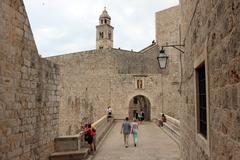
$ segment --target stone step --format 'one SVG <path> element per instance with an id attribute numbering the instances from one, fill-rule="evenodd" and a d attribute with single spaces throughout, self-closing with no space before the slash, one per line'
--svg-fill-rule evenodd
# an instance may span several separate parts
<path id="1" fill-rule="evenodd" d="M 55 152 L 50 155 L 49 160 L 83 160 L 87 158 L 89 152 L 89 148 L 80 148 L 82 149 L 78 151 L 74 151 L 60 152 Z"/>

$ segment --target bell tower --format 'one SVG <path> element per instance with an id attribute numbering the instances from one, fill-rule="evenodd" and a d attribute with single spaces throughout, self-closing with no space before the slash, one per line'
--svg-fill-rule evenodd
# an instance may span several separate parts
<path id="1" fill-rule="evenodd" d="M 104 7 L 104 11 L 102 13 L 99 18 L 99 25 L 96 26 L 96 49 L 100 49 L 113 48 L 113 33 L 114 27 L 111 26 L 111 17 L 109 16 L 107 10 L 106 12 L 106 7 Z"/>

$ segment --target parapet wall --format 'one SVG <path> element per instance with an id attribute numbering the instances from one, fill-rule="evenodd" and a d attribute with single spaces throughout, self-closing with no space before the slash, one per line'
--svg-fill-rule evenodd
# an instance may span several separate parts
<path id="1" fill-rule="evenodd" d="M 58 66 L 46 60 L 39 57 L 35 44 L 25 9 L 24 5 L 22 0 L 4 0 L 0 2 L 0 159 L 7 160 L 17 160 L 36 159 L 47 160 L 49 155 L 53 150 L 53 140 L 58 134 L 59 95 L 58 89 L 59 79 L 59 70 Z"/>

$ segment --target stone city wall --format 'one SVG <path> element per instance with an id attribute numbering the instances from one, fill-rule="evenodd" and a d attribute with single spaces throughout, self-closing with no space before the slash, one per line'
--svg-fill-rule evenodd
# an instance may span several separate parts
<path id="1" fill-rule="evenodd" d="M 58 136 L 58 128 L 59 98 L 60 98 L 58 90 L 59 78 L 59 70 L 58 66 L 46 60 L 39 57 L 35 44 L 28 19 L 23 2 L 22 0 L 2 0 L 0 3 L 0 82 L 0 159 L 5 160 L 32 160 L 34 159 L 47 160 L 49 155 L 53 150 L 53 141 L 56 136 Z"/>
<path id="2" fill-rule="evenodd" d="M 160 88 L 161 88 L 160 78 L 159 74 L 138 75 L 130 74 L 118 74 L 111 77 L 111 103 L 114 113 L 114 118 L 118 119 L 122 119 L 129 115 L 129 113 L 130 101 L 136 96 L 140 95 L 144 96 L 149 100 L 150 104 L 150 118 L 153 119 L 159 117 L 162 109 L 163 108 L 159 105 L 163 103 L 161 103 L 161 92 Z M 143 79 L 144 83 L 144 87 L 145 88 L 141 89 L 136 88 L 136 79 L 140 79 L 139 78 Z"/>
<path id="3" fill-rule="evenodd" d="M 157 110 L 157 105 L 159 100 L 160 90 L 153 90 L 160 85 L 159 80 L 160 76 L 159 71 L 158 64 L 156 60 L 156 55 L 159 51 L 157 46 L 157 52 L 153 52 L 151 56 L 136 52 L 117 49 L 111 49 L 95 50 L 52 57 L 47 58 L 60 65 L 61 69 L 61 88 L 62 94 L 60 102 L 61 105 L 60 110 L 60 134 L 65 135 L 74 134 L 78 132 L 80 126 L 94 121 L 106 114 L 106 107 L 111 106 L 113 110 L 113 114 L 118 118 L 123 118 L 128 115 L 130 100 L 136 95 L 148 93 L 149 97 L 148 98 L 152 100 L 153 109 Z M 143 77 L 149 73 L 153 73 L 146 77 L 146 89 L 140 90 L 136 90 L 136 75 Z M 157 114 L 155 111 L 151 113 Z"/>
<path id="4" fill-rule="evenodd" d="M 160 68 L 159 70 L 157 59 L 158 51 L 158 47 L 155 43 L 153 46 L 149 47 L 143 51 L 137 52 L 123 50 L 113 49 L 111 56 L 112 56 L 112 62 L 115 69 L 115 74 L 159 74 L 160 72 Z"/>
<path id="5" fill-rule="evenodd" d="M 105 114 L 105 110 L 110 104 L 110 82 L 109 75 L 112 71 L 111 70 L 110 56 L 104 52 L 95 50 L 91 51 L 70 54 L 52 57 L 47 58 L 54 62 L 59 64 L 60 68 L 61 89 L 60 110 L 60 124 L 59 130 L 61 135 L 70 135 L 78 133 L 81 126 L 87 123 L 91 123 L 99 118 Z"/>
<path id="6" fill-rule="evenodd" d="M 185 40 L 184 73 L 184 79 L 182 103 L 181 126 L 181 150 L 182 158 L 186 160 L 197 160 L 240 159 L 240 86 L 240 17 L 240 4 L 239 0 L 222 0 L 216 1 L 202 0 L 180 0 L 181 4 L 183 40 Z M 194 66 L 197 66 L 201 61 L 205 61 L 206 71 L 207 87 L 208 129 L 208 134 L 206 139 L 197 134 L 196 117 L 196 105 L 195 97 L 196 93 L 194 85 L 196 81 L 194 77 Z"/>
<path id="7" fill-rule="evenodd" d="M 169 55 L 169 62 L 167 70 L 160 70 L 159 65 L 157 61 L 157 57 L 159 53 L 159 46 L 154 43 L 139 52 L 130 51 L 119 49 L 111 49 L 95 50 L 68 54 L 47 58 L 61 66 L 61 90 L 62 94 L 60 102 L 61 103 L 60 112 L 60 134 L 65 135 L 74 134 L 78 132 L 81 125 L 92 122 L 97 119 L 106 114 L 106 108 L 111 105 L 117 118 L 123 118 L 128 115 L 130 101 L 135 96 L 143 94 L 149 99 L 152 107 L 152 118 L 158 118 L 160 112 L 164 112 L 170 116 L 177 118 L 179 118 L 179 100 L 180 95 L 178 91 L 180 86 L 180 69 L 179 55 L 176 51 Z M 172 39 L 168 41 L 175 44 L 179 38 L 179 33 L 178 22 L 170 22 L 172 27 L 169 27 Z M 177 14 L 178 7 L 169 9 L 173 11 L 164 11 L 157 16 L 157 21 L 163 13 L 165 18 L 168 15 L 172 12 Z M 146 87 L 142 90 L 136 89 L 136 82 L 139 78 L 143 80 Z M 167 40 L 168 34 L 162 36 Z"/>
<path id="8" fill-rule="evenodd" d="M 181 83 L 182 77 L 181 79 L 182 65 L 182 56 L 179 51 L 174 48 L 170 47 L 165 47 L 164 49 L 166 54 L 169 56 L 166 69 L 161 70 L 163 78 L 162 82 L 163 84 L 163 88 L 161 88 L 163 94 L 161 96 L 164 103 L 164 107 L 163 113 L 175 118 L 178 119 L 180 118 L 181 102 L 180 104 L 181 94 Z M 161 50 L 161 46 L 168 45 L 182 44 L 180 40 L 180 8 L 179 6 L 175 6 L 155 13 L 156 36 L 157 43 Z"/>

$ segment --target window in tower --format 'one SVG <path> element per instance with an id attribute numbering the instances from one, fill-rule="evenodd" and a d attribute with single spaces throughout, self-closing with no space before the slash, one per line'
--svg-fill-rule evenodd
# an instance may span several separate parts
<path id="1" fill-rule="evenodd" d="M 105 24 L 107 24 L 107 20 L 105 18 Z"/>
<path id="2" fill-rule="evenodd" d="M 99 37 L 102 38 L 104 37 L 103 32 L 99 32 Z"/>
<path id="3" fill-rule="evenodd" d="M 101 24 L 103 24 L 103 20 L 101 20 Z"/>
<path id="4" fill-rule="evenodd" d="M 112 39 L 111 36 L 111 32 L 108 33 L 108 38 L 111 39 Z"/>

